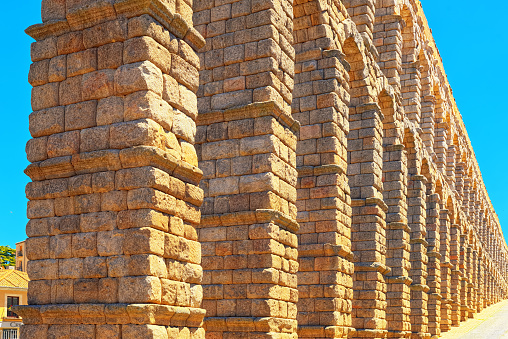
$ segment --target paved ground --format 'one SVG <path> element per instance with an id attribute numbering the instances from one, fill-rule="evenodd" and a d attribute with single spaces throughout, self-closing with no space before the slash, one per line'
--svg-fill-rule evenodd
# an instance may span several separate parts
<path id="1" fill-rule="evenodd" d="M 498 339 L 503 338 L 508 339 L 508 300 L 505 300 L 486 309 L 480 313 L 475 315 L 475 319 L 470 319 L 461 323 L 461 325 L 442 335 L 440 338 L 445 339 Z"/>

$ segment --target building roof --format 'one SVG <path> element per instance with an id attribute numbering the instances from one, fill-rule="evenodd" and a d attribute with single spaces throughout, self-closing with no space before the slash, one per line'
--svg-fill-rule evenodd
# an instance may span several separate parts
<path id="1" fill-rule="evenodd" d="M 27 273 L 21 271 L 9 269 L 5 269 L 1 268 L 0 271 L 0 287 L 21 288 L 28 288 L 28 283 L 29 279 Z"/>

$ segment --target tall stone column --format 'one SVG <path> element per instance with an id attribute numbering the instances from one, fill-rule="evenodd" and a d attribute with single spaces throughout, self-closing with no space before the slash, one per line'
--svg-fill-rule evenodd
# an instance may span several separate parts
<path id="1" fill-rule="evenodd" d="M 421 121 L 420 125 L 423 132 L 421 136 L 426 147 L 427 151 L 431 158 L 435 158 L 434 146 L 435 138 L 435 120 L 436 110 L 439 105 L 436 101 L 437 99 L 432 93 L 429 72 L 429 66 L 426 61 L 422 62 L 420 83 L 421 83 Z"/>
<path id="2" fill-rule="evenodd" d="M 427 196 L 426 240 L 428 241 L 427 256 L 428 256 L 427 277 L 427 284 L 429 287 L 428 313 L 429 333 L 433 336 L 440 336 L 441 309 L 441 295 L 440 291 L 441 285 L 441 265 L 440 242 L 440 223 L 439 216 L 440 212 L 439 207 L 440 203 L 440 199 L 439 195 L 434 193 Z"/>
<path id="3" fill-rule="evenodd" d="M 473 249 L 472 252 L 472 296 L 471 311 L 469 311 L 473 314 L 477 312 L 478 304 L 479 303 L 478 296 L 478 253 L 476 249 Z"/>
<path id="4" fill-rule="evenodd" d="M 447 163 L 446 164 L 447 158 L 447 142 L 446 144 L 447 135 L 448 123 L 443 121 L 443 118 L 439 118 L 437 124 L 436 124 L 434 148 L 436 156 L 436 164 L 439 170 L 444 173 L 446 171 Z"/>
<path id="5" fill-rule="evenodd" d="M 384 337 L 386 332 L 386 286 L 385 276 L 390 272 L 390 268 L 386 265 L 386 227 L 385 214 L 387 207 L 382 198 L 382 124 L 383 118 L 380 107 L 373 103 L 367 103 L 350 109 L 350 132 L 348 136 L 348 178 L 351 189 L 352 207 L 352 246 L 357 260 L 355 264 L 353 310 L 353 325 L 356 329 L 356 333 L 351 337 Z"/>
<path id="6" fill-rule="evenodd" d="M 402 62 L 402 34 L 403 20 L 401 14 L 396 14 L 395 6 L 387 3 L 382 8 L 377 3 L 373 39 L 374 44 L 379 54 L 379 59 L 378 64 L 386 77 L 390 85 L 399 93 L 401 86 L 400 82 L 399 67 Z"/>
<path id="7" fill-rule="evenodd" d="M 488 303 L 489 301 L 488 306 L 490 306 L 494 303 L 493 298 L 494 293 L 493 290 L 493 273 L 492 264 L 490 261 L 489 265 L 488 284 L 487 289 L 488 287 L 488 294 L 489 296 Z"/>
<path id="8" fill-rule="evenodd" d="M 416 60 L 416 56 L 406 53 L 404 54 L 402 66 L 402 73 L 400 77 L 401 85 L 401 90 L 403 98 L 404 111 L 409 120 L 414 123 L 416 127 L 420 127 L 421 118 L 420 75 L 419 67 L 420 63 Z M 406 51 L 411 48 L 405 48 Z"/>
<path id="9" fill-rule="evenodd" d="M 108 1 L 42 1 L 42 23 L 26 30 L 36 41 L 31 47 L 32 63 L 29 76 L 32 86 L 32 113 L 29 118 L 32 138 L 27 144 L 27 153 L 30 164 L 26 170 L 32 181 L 26 187 L 28 202 L 27 244 L 29 284 L 28 305 L 17 309 L 24 322 L 21 332 L 22 338 L 166 338 L 185 337 L 204 338 L 201 278 L 201 252 L 195 228 L 200 222 L 199 208 L 203 198 L 202 190 L 197 186 L 201 177 L 194 146 L 199 61 L 195 52 L 205 41 L 192 27 L 192 10 L 186 2 L 146 1 L 117 0 Z"/>
<path id="10" fill-rule="evenodd" d="M 479 313 L 480 312 L 484 309 L 484 277 L 485 273 L 484 268 L 485 257 L 484 254 L 483 249 L 481 246 L 478 258 L 477 266 L 478 272 L 476 285 L 478 290 L 477 295 L 477 307 L 476 311 Z"/>
<path id="11" fill-rule="evenodd" d="M 494 298 L 493 283 L 493 279 L 492 264 L 489 271 L 489 272 L 488 291 L 489 289 L 489 306 L 491 306 L 494 302 Z"/>
<path id="12" fill-rule="evenodd" d="M 441 274 L 441 330 L 446 331 L 450 330 L 452 322 L 451 320 L 452 304 L 453 302 L 451 292 L 452 294 L 452 271 L 453 265 L 450 256 L 451 248 L 450 243 L 451 239 L 449 211 L 446 209 L 440 209 L 440 234 Z"/>
<path id="13" fill-rule="evenodd" d="M 456 182 L 455 182 L 456 160 L 456 150 L 457 146 L 453 144 L 448 144 L 448 149 L 446 159 L 446 174 L 445 178 L 448 184 L 448 185 L 452 191 L 455 189 Z M 450 140 L 449 143 L 451 142 Z"/>
<path id="14" fill-rule="evenodd" d="M 450 290 L 452 302 L 451 317 L 451 326 L 458 326 L 460 322 L 461 293 L 461 277 L 462 273 L 460 269 L 460 240 L 461 236 L 460 231 L 460 226 L 456 224 L 451 224 L 450 241 L 450 252 L 451 274 L 451 290 Z"/>
<path id="15" fill-rule="evenodd" d="M 484 253 L 485 257 L 484 267 L 483 286 L 483 307 L 486 308 L 490 305 L 490 301 L 489 282 L 490 278 L 488 253 Z"/>
<path id="16" fill-rule="evenodd" d="M 462 209 L 467 217 L 469 217 L 470 209 L 470 204 L 469 206 L 470 201 L 471 193 L 470 195 L 471 187 L 471 179 L 468 177 L 466 175 L 463 179 L 463 184 L 462 193 L 463 191 L 462 198 Z"/>
<path id="17" fill-rule="evenodd" d="M 412 281 L 409 277 L 410 265 L 410 230 L 408 225 L 406 196 L 407 196 L 407 165 L 406 151 L 403 145 L 393 145 L 385 147 L 383 155 L 384 160 L 383 165 L 383 192 L 384 200 L 388 206 L 388 210 L 386 218 L 387 224 L 387 252 L 386 265 L 392 269 L 387 280 L 387 321 L 388 337 L 399 338 L 408 338 L 411 332 L 410 313 L 410 285 Z"/>
<path id="18" fill-rule="evenodd" d="M 350 191 L 347 179 L 347 141 L 350 94 L 343 88 L 349 88 L 348 80 L 351 67 L 346 61 L 344 53 L 339 49 L 343 41 L 334 38 L 331 28 L 333 24 L 346 24 L 353 29 L 354 25 L 349 19 L 346 23 L 340 23 L 338 15 L 346 17 L 348 12 L 340 2 L 332 5 L 317 1 L 299 2 L 294 3 L 295 71 L 295 87 L 292 106 L 293 117 L 301 123 L 297 150 L 298 190 L 299 253 L 298 294 L 298 337 L 303 338 L 346 338 L 350 335 L 352 322 L 353 276 L 354 267 L 351 246 L 351 206 Z"/>
<path id="19" fill-rule="evenodd" d="M 466 318 L 473 318 L 474 292 L 473 279 L 474 275 L 473 266 L 473 251 L 472 244 L 468 244 L 465 250 L 466 262 L 466 276 L 467 280 L 466 281 L 467 301 Z"/>
<path id="20" fill-rule="evenodd" d="M 351 0 L 345 0 L 343 2 L 348 10 L 349 15 L 352 19 L 356 25 L 358 32 L 363 35 L 365 40 L 367 39 L 372 41 L 373 37 L 376 1 L 372 0 L 368 0 L 360 2 Z"/>
<path id="21" fill-rule="evenodd" d="M 456 156 L 456 160 L 455 181 L 455 190 L 457 191 L 458 195 L 458 200 L 459 204 L 462 204 L 464 189 L 464 177 L 465 165 L 462 161 L 460 152 L 457 152 Z"/>
<path id="22" fill-rule="evenodd" d="M 467 261 L 468 263 L 467 254 L 467 250 L 468 242 L 466 233 L 462 233 L 460 236 L 460 269 L 462 274 L 461 279 L 461 294 L 460 301 L 461 299 L 460 313 L 461 321 L 465 321 L 468 317 L 467 304 L 468 306 L 468 285 L 467 287 L 468 282 L 468 278 Z"/>
<path id="23" fill-rule="evenodd" d="M 411 338 L 426 338 L 430 337 L 428 330 L 428 314 L 427 307 L 429 286 L 427 284 L 427 266 L 428 262 L 427 251 L 428 242 L 425 240 L 426 236 L 425 219 L 426 221 L 426 194 L 425 177 L 421 175 L 413 175 L 408 182 L 408 222 L 411 232 L 410 242 L 411 246 L 410 260 L 411 262 L 411 268 L 409 275 L 412 280 L 411 289 Z"/>
<path id="24" fill-rule="evenodd" d="M 198 96 L 199 110 L 197 148 L 200 168 L 205 172 L 201 185 L 205 194 L 199 236 L 203 251 L 203 306 L 206 310 L 205 327 L 208 336 L 219 338 L 277 336 L 283 338 L 295 338 L 297 329 L 297 258 L 296 187 L 297 181 L 296 160 L 296 136 L 299 126 L 291 116 L 294 69 L 294 55 L 292 29 L 293 8 L 291 1 L 283 0 L 270 1 L 264 0 L 258 2 L 246 1 L 216 2 L 212 1 L 194 1 L 195 27 L 206 38 L 206 46 L 200 50 L 201 69 Z"/>

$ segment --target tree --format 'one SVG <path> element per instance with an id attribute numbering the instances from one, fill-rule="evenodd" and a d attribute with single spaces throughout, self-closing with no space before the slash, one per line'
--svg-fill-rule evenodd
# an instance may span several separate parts
<path id="1" fill-rule="evenodd" d="M 8 266 L 15 266 L 15 260 L 16 256 L 15 253 L 15 249 L 13 249 L 8 246 L 0 246 L 0 265 L 5 268 Z"/>

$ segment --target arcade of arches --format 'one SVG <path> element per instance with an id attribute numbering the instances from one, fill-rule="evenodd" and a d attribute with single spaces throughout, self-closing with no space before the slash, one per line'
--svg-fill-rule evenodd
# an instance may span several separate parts
<path id="1" fill-rule="evenodd" d="M 29 142 L 26 147 L 29 164 L 27 244 L 30 304 L 15 310 L 23 317 L 22 338 L 137 339 L 141 338 L 184 339 L 434 338 L 508 295 L 508 248 L 480 174 L 479 167 L 419 0 L 42 0 L 42 23 L 29 27 L 26 32 L 33 37 L 29 81 L 33 87 Z"/>

